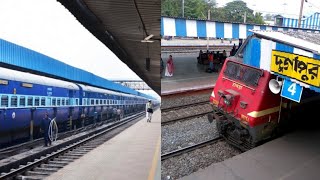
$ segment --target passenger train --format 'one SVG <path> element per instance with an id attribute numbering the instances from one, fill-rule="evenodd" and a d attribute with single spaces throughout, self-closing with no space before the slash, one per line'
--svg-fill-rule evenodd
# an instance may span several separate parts
<path id="1" fill-rule="evenodd" d="M 41 137 L 40 128 L 40 124 L 46 112 L 50 118 L 55 118 L 60 131 L 66 131 L 84 126 L 96 122 L 113 119 L 115 109 L 120 109 L 123 115 L 126 115 L 145 110 L 145 105 L 149 99 L 145 97 L 122 93 L 100 88 L 60 80 L 5 68 L 0 68 L 0 144 L 3 148 L 6 145 L 11 144 L 24 139 L 32 139 Z"/>
<path id="2" fill-rule="evenodd" d="M 272 138 L 277 136 L 287 129 L 294 118 L 298 118 L 302 109 L 307 109 L 301 105 L 311 105 L 306 103 L 315 102 L 319 100 L 319 93 L 306 88 L 303 92 L 300 104 L 282 97 L 270 88 L 270 84 L 280 82 L 280 78 L 268 71 L 244 64 L 239 58 L 229 56 L 226 60 L 221 70 L 210 98 L 210 102 L 213 108 L 213 113 L 208 115 L 208 119 L 211 123 L 215 118 L 218 131 L 229 143 L 245 151 L 254 147 Z M 307 117 L 305 115 L 303 119 Z"/>

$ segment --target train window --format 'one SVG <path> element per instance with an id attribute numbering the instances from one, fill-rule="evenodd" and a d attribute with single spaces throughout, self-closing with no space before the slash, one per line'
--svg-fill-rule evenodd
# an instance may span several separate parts
<path id="1" fill-rule="evenodd" d="M 27 102 L 28 107 L 29 106 L 33 106 L 33 97 L 28 97 Z"/>
<path id="2" fill-rule="evenodd" d="M 39 106 L 40 105 L 40 101 L 39 97 L 35 97 L 35 106 Z"/>
<path id="3" fill-rule="evenodd" d="M 8 96 L 4 95 L 2 96 L 1 97 L 1 107 L 8 107 Z"/>
<path id="4" fill-rule="evenodd" d="M 71 105 L 69 103 L 69 99 L 66 99 L 66 105 Z"/>
<path id="5" fill-rule="evenodd" d="M 230 78 L 239 80 L 245 84 L 247 85 L 256 86 L 258 85 L 258 82 L 263 73 L 263 71 L 261 70 L 246 66 L 241 65 L 234 62 L 229 61 L 227 64 L 226 70 L 224 71 L 224 75 L 225 75 Z"/>
<path id="6" fill-rule="evenodd" d="M 45 97 L 42 97 L 41 100 L 41 106 L 45 106 L 46 105 L 45 102 Z"/>
<path id="7" fill-rule="evenodd" d="M 63 107 L 65 104 L 65 99 L 63 97 L 61 104 Z"/>
<path id="8" fill-rule="evenodd" d="M 77 98 L 78 99 L 74 99 L 76 100 L 76 104 L 74 105 L 79 105 L 79 99 Z"/>
<path id="9" fill-rule="evenodd" d="M 239 64 L 229 61 L 227 64 L 226 68 L 224 72 L 224 76 L 225 75 L 230 78 L 237 79 L 238 79 L 238 77 L 240 73 L 240 64 Z"/>
<path id="10" fill-rule="evenodd" d="M 94 101 L 97 102 L 94 104 L 98 105 L 99 104 L 99 100 Z"/>
<path id="11" fill-rule="evenodd" d="M 262 71 L 252 68 L 248 67 L 244 67 L 243 70 L 243 74 L 241 78 L 241 81 L 248 85 L 257 86 L 258 84 L 259 79 L 262 75 Z"/>
<path id="12" fill-rule="evenodd" d="M 25 106 L 25 97 L 23 96 L 21 96 L 19 100 L 19 105 L 23 107 Z"/>
<path id="13" fill-rule="evenodd" d="M 91 99 L 90 105 L 94 105 L 94 101 L 95 100 Z"/>
<path id="14" fill-rule="evenodd" d="M 56 98 L 53 98 L 52 101 L 52 105 L 55 106 L 56 106 Z"/>
<path id="15" fill-rule="evenodd" d="M 48 98 L 47 101 L 47 105 L 50 106 L 51 106 L 51 98 Z"/>
<path id="16" fill-rule="evenodd" d="M 59 98 L 57 98 L 57 106 L 60 106 L 61 102 L 61 99 Z"/>
<path id="17" fill-rule="evenodd" d="M 104 100 L 104 104 L 106 105 L 107 104 L 107 100 Z"/>
<path id="18" fill-rule="evenodd" d="M 18 102 L 17 101 L 17 96 L 11 96 L 11 107 L 17 107 Z"/>
<path id="19" fill-rule="evenodd" d="M 87 103 L 86 99 L 83 99 L 82 101 L 82 105 L 86 105 L 86 101 Z"/>

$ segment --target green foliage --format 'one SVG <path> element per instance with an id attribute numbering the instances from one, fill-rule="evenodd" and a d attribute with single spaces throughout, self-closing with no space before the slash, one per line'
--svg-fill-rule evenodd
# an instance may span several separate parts
<path id="1" fill-rule="evenodd" d="M 180 0 L 162 0 L 161 3 L 161 13 L 163 16 L 167 16 L 180 17 L 182 16 L 182 1 Z"/>
<path id="2" fill-rule="evenodd" d="M 224 7 L 220 8 L 216 7 L 216 3 L 215 0 L 185 0 L 184 7 L 184 16 L 188 18 L 207 19 L 208 10 L 210 10 L 210 19 L 220 21 L 240 22 L 244 22 L 244 16 L 246 13 L 246 22 L 249 23 L 264 24 L 263 18 L 261 13 L 253 13 L 253 10 L 247 7 L 247 4 L 241 0 L 237 0 L 227 3 Z M 167 16 L 182 17 L 182 0 L 162 0 L 162 8 L 161 13 L 163 16 Z"/>

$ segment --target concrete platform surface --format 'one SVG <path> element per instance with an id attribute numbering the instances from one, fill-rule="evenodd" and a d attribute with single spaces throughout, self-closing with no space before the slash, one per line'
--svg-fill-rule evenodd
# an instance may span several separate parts
<path id="1" fill-rule="evenodd" d="M 161 114 L 160 110 L 156 110 L 153 115 L 152 123 L 147 123 L 145 118 L 114 137 L 85 155 L 66 166 L 45 179 L 49 180 L 77 180 L 81 179 L 86 180 L 152 180 L 161 180 L 160 165 L 160 152 Z"/>
<path id="2" fill-rule="evenodd" d="M 185 177 L 181 178 L 181 180 L 213 180 L 211 179 L 220 180 L 312 180 L 319 179 L 320 161 L 320 131 L 300 131 L 284 136 L 229 159 L 213 165 Z"/>
<path id="3" fill-rule="evenodd" d="M 172 77 L 165 77 L 163 71 L 161 82 L 161 94 L 164 95 L 169 94 L 175 92 L 180 92 L 198 89 L 202 89 L 213 88 L 216 80 L 218 76 L 218 72 L 208 73 L 204 71 L 208 68 L 208 65 L 202 65 L 197 63 L 197 58 L 198 54 L 176 54 L 172 55 L 175 69 Z M 162 53 L 162 58 L 165 65 L 169 57 L 170 53 Z"/>

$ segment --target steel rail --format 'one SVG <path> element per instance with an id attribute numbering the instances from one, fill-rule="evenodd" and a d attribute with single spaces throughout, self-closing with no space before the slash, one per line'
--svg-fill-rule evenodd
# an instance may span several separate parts
<path id="1" fill-rule="evenodd" d="M 17 169 L 13 169 L 9 172 L 7 173 L 3 173 L 0 175 L 0 179 L 7 179 L 16 177 L 19 175 L 23 174 L 23 173 L 32 169 L 42 164 L 47 162 L 52 159 L 73 149 L 91 140 L 93 140 L 98 137 L 101 136 L 106 133 L 129 122 L 136 119 L 136 118 L 141 117 L 144 113 L 143 111 L 135 116 L 131 117 L 126 120 L 120 121 L 109 126 L 109 128 L 95 134 L 89 137 L 87 137 L 73 144 L 65 146 L 58 150 L 53 152 L 48 152 L 46 156 L 39 159 L 35 159 L 33 162 L 29 162 L 25 165 L 20 165 Z"/>
<path id="2" fill-rule="evenodd" d="M 210 140 L 206 141 L 190 146 L 180 149 L 172 151 L 168 153 L 162 154 L 161 157 L 161 161 L 163 161 L 169 158 L 175 157 L 176 156 L 181 155 L 188 152 L 195 150 L 200 148 L 211 144 L 217 142 L 223 138 L 220 136 L 215 138 L 214 138 Z"/>
<path id="3" fill-rule="evenodd" d="M 161 109 L 161 112 L 166 112 L 175 110 L 185 108 L 192 106 L 203 105 L 203 104 L 207 104 L 211 103 L 207 100 L 205 101 L 198 102 L 194 103 L 191 103 L 183 105 L 178 106 L 174 106 Z"/>
<path id="4" fill-rule="evenodd" d="M 199 117 L 206 115 L 212 112 L 212 110 L 210 110 L 210 111 L 202 113 L 196 114 L 190 116 L 178 118 L 166 121 L 161 122 L 161 126 L 169 124 L 174 122 L 188 119 L 192 118 Z"/>

